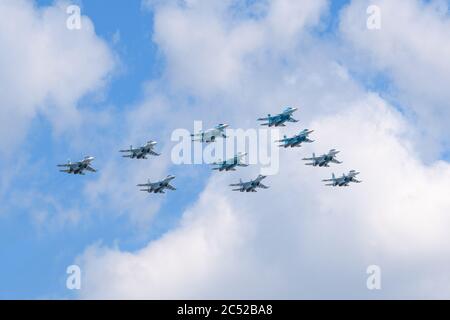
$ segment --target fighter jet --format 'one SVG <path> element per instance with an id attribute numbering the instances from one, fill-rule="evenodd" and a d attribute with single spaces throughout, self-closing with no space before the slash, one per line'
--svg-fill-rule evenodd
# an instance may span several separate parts
<path id="1" fill-rule="evenodd" d="M 216 165 L 218 167 L 216 167 L 211 170 L 228 171 L 235 171 L 236 166 L 246 167 L 248 165 L 241 162 L 241 158 L 248 154 L 246 153 L 238 153 L 237 155 L 232 158 L 229 159 L 224 161 L 219 160 L 219 162 L 215 162 L 210 164 L 212 165 Z"/>
<path id="2" fill-rule="evenodd" d="M 224 132 L 225 130 L 229 125 L 227 124 L 220 124 L 215 127 L 207 130 L 205 131 L 200 131 L 199 133 L 195 134 L 191 134 L 192 140 L 193 141 L 197 141 L 204 142 L 208 143 L 213 142 L 219 137 L 225 138 L 227 137 Z"/>
<path id="3" fill-rule="evenodd" d="M 267 118 L 259 118 L 256 120 L 261 121 L 267 121 L 267 123 L 263 123 L 260 125 L 272 127 L 273 126 L 277 127 L 280 126 L 285 126 L 285 122 L 298 122 L 298 120 L 295 120 L 292 116 L 293 113 L 298 110 L 298 108 L 288 107 L 281 113 L 273 116 L 272 117 L 269 113 Z"/>
<path id="4" fill-rule="evenodd" d="M 170 186 L 170 181 L 174 179 L 175 177 L 176 176 L 168 175 L 167 177 L 157 182 L 152 183 L 149 179 L 148 182 L 144 184 L 139 184 L 136 186 L 143 187 L 148 187 L 144 189 L 140 189 L 140 191 L 144 191 L 150 193 L 165 193 L 164 190 L 166 189 L 173 190 L 177 190 L 171 184 Z"/>
<path id="5" fill-rule="evenodd" d="M 257 192 L 256 188 L 259 188 L 268 189 L 269 187 L 261 183 L 262 180 L 266 178 L 266 176 L 260 175 L 255 179 L 247 182 L 243 182 L 240 178 L 240 182 L 236 184 L 230 184 L 230 186 L 235 187 L 235 186 L 240 188 L 235 189 L 231 189 L 234 191 L 247 192 Z"/>
<path id="6" fill-rule="evenodd" d="M 326 154 L 324 154 L 320 156 L 316 157 L 314 152 L 312 158 L 304 158 L 301 160 L 308 161 L 313 161 L 310 163 L 306 163 L 305 165 L 324 167 L 329 167 L 329 162 L 339 164 L 343 163 L 339 161 L 335 158 L 340 151 L 334 150 L 336 149 L 332 149 Z"/>
<path id="7" fill-rule="evenodd" d="M 59 164 L 56 166 L 60 167 L 64 167 L 68 169 L 61 170 L 59 171 L 71 174 L 76 174 L 85 175 L 84 170 L 90 171 L 92 172 L 96 172 L 96 170 L 95 169 L 91 167 L 91 163 L 95 158 L 91 156 L 86 156 L 83 160 L 76 162 L 72 163 L 69 159 L 67 164 Z"/>
<path id="8" fill-rule="evenodd" d="M 154 146 L 158 143 L 156 142 L 151 140 L 142 146 L 137 148 L 133 148 L 131 145 L 129 150 L 121 150 L 118 152 L 126 153 L 130 153 L 122 156 L 124 157 L 134 159 L 134 158 L 139 159 L 147 159 L 146 155 L 151 154 L 149 155 L 159 156 L 160 154 L 153 151 Z"/>
<path id="9" fill-rule="evenodd" d="M 355 171 L 356 170 L 351 170 L 347 175 L 343 174 L 342 177 L 341 177 L 336 178 L 333 172 L 332 177 L 332 179 L 326 179 L 322 181 L 325 182 L 331 182 L 330 184 L 326 184 L 326 186 L 332 186 L 336 187 L 337 186 L 341 187 L 345 186 L 345 187 L 349 186 L 350 181 L 351 182 L 355 183 L 359 183 L 363 182 L 358 180 L 354 177 L 360 173 Z"/>
<path id="10" fill-rule="evenodd" d="M 303 142 L 311 143 L 315 141 L 308 139 L 308 135 L 315 131 L 312 130 L 304 129 L 304 130 L 299 133 L 299 134 L 289 138 L 285 135 L 283 139 L 275 142 L 282 142 L 282 144 L 278 146 L 286 148 L 291 147 L 291 148 L 296 147 L 300 147 Z"/>

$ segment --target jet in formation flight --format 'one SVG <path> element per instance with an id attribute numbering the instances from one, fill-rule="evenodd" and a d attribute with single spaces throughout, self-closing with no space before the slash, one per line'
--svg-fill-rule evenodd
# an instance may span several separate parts
<path id="1" fill-rule="evenodd" d="M 259 118 L 256 120 L 261 121 L 267 121 L 267 123 L 263 123 L 260 125 L 272 127 L 273 126 L 277 127 L 281 126 L 285 126 L 285 122 L 298 122 L 298 120 L 295 120 L 292 116 L 293 113 L 298 110 L 298 108 L 288 107 L 281 113 L 273 116 L 272 117 L 269 113 L 267 118 Z"/>
<path id="2" fill-rule="evenodd" d="M 300 147 L 302 143 L 306 142 L 307 143 L 311 143 L 315 141 L 308 139 L 308 135 L 315 131 L 312 130 L 304 129 L 304 130 L 299 133 L 299 134 L 292 137 L 288 137 L 285 135 L 283 139 L 275 142 L 282 142 L 282 144 L 278 146 L 286 148 L 291 147 L 291 148 L 296 147 Z"/>
<path id="3" fill-rule="evenodd" d="M 240 182 L 236 184 L 230 184 L 230 186 L 235 187 L 240 187 L 236 189 L 232 189 L 233 191 L 248 192 L 257 192 L 256 188 L 259 188 L 268 189 L 269 187 L 261 183 L 262 180 L 266 178 L 266 176 L 260 175 L 255 179 L 247 182 L 243 182 L 240 178 Z"/>
<path id="4" fill-rule="evenodd" d="M 56 166 L 60 167 L 64 167 L 68 169 L 61 170 L 59 171 L 71 174 L 76 174 L 85 175 L 84 170 L 90 171 L 92 172 L 96 172 L 96 170 L 95 169 L 91 167 L 91 163 L 95 158 L 91 156 L 86 156 L 83 160 L 76 162 L 72 163 L 69 159 L 67 164 L 59 164 Z"/>
<path id="5" fill-rule="evenodd" d="M 213 165 L 217 166 L 212 169 L 212 170 L 227 171 L 235 171 L 237 166 L 245 167 L 249 166 L 248 165 L 241 162 L 242 158 L 248 154 L 246 153 L 238 153 L 237 155 L 232 158 L 229 159 L 224 161 L 219 160 L 218 162 L 214 162 L 210 164 Z"/>
<path id="6" fill-rule="evenodd" d="M 340 151 L 334 150 L 336 149 L 332 149 L 326 154 L 324 154 L 320 156 L 316 157 L 314 153 L 312 157 L 310 158 L 304 158 L 301 160 L 308 161 L 313 161 L 310 163 L 306 163 L 305 165 L 324 167 L 329 167 L 329 163 L 334 163 L 339 164 L 343 163 L 339 161 L 335 158 Z"/>
<path id="7" fill-rule="evenodd" d="M 193 141 L 197 141 L 209 143 L 213 142 L 219 137 L 226 138 L 227 136 L 226 137 L 224 130 L 230 125 L 226 124 L 220 124 L 215 127 L 207 130 L 205 131 L 200 131 L 199 133 L 195 134 L 191 134 L 192 140 Z"/>
<path id="8" fill-rule="evenodd" d="M 356 183 L 360 183 L 363 181 L 360 181 L 355 178 L 359 173 L 354 170 L 351 170 L 347 175 L 343 174 L 342 177 L 340 177 L 336 178 L 333 172 L 332 177 L 332 179 L 326 179 L 322 181 L 325 182 L 331 182 L 330 184 L 326 184 L 326 186 L 343 187 L 343 186 L 347 187 L 348 186 L 350 182 Z"/>
<path id="9" fill-rule="evenodd" d="M 176 188 L 169 184 L 175 178 L 175 176 L 169 175 L 167 177 L 159 181 L 153 183 L 148 180 L 148 183 L 143 184 L 139 184 L 136 186 L 143 187 L 148 187 L 144 189 L 140 189 L 140 191 L 144 191 L 150 193 L 165 193 L 164 190 L 167 189 L 172 190 L 176 190 Z"/>
<path id="10" fill-rule="evenodd" d="M 124 153 L 130 153 L 122 156 L 124 157 L 134 159 L 134 158 L 139 159 L 147 159 L 146 155 L 151 154 L 149 155 L 159 156 L 160 154 L 153 151 L 154 146 L 158 143 L 156 142 L 151 140 L 142 146 L 137 148 L 133 148 L 131 145 L 130 148 L 131 149 L 123 150 L 118 151 Z"/>

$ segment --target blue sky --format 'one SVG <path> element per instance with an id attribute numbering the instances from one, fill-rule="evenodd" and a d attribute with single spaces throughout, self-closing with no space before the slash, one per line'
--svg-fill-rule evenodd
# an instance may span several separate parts
<path id="1" fill-rule="evenodd" d="M 64 162 L 72 154 L 72 161 L 83 156 L 70 149 L 70 137 L 53 137 L 49 123 L 42 116 L 34 120 L 25 145 L 27 152 L 25 163 L 30 164 L 9 187 L 5 197 L 18 198 L 5 208 L 10 214 L 1 216 L 1 242 L 9 244 L 1 247 L 1 282 L 0 298 L 29 298 L 70 296 L 70 292 L 65 288 L 65 268 L 72 263 L 75 256 L 88 244 L 101 239 L 106 243 L 111 243 L 118 238 L 122 239 L 121 246 L 128 248 L 138 248 L 147 238 L 156 237 L 172 223 L 171 218 L 161 214 L 147 234 L 145 238 L 135 239 L 132 228 L 125 217 L 119 218 L 102 217 L 96 216 L 84 226 L 53 231 L 39 231 L 33 223 L 27 213 L 30 208 L 21 208 L 20 203 L 24 191 L 40 190 L 43 194 L 50 194 L 63 201 L 69 206 L 74 205 L 83 210 L 83 204 L 75 196 L 86 181 L 62 175 L 55 168 L 56 163 Z M 111 1 L 107 6 L 101 1 L 87 1 L 82 3 L 82 12 L 93 20 L 98 35 L 110 43 L 114 33 L 120 30 L 121 40 L 115 49 L 124 67 L 113 79 L 106 90 L 104 100 L 99 103 L 87 100 L 90 108 L 103 108 L 108 105 L 113 105 L 114 116 L 118 119 L 116 123 L 118 127 L 105 130 L 104 134 L 120 135 L 121 128 L 120 119 L 122 110 L 142 97 L 142 83 L 158 76 L 162 66 L 154 45 L 151 40 L 152 28 L 152 13 L 141 9 L 140 1 Z M 171 204 L 176 207 L 185 205 L 186 198 Z M 31 205 L 46 208 L 47 203 L 35 201 Z M 53 1 L 37 1 L 38 6 L 48 6 Z M 112 156 L 116 156 L 115 150 L 110 150 Z M 88 151 L 98 156 L 94 149 Z M 108 150 L 102 150 L 106 158 Z"/>
<path id="2" fill-rule="evenodd" d="M 139 1 L 116 1 L 86 0 L 80 2 L 82 13 L 93 22 L 96 36 L 106 43 L 115 60 L 114 69 L 108 74 L 106 85 L 99 90 L 81 95 L 76 101 L 77 110 L 90 115 L 77 130 L 56 130 L 55 125 L 45 112 L 37 112 L 29 125 L 25 138 L 13 154 L 4 153 L 0 166 L 12 172 L 11 177 L 0 190 L 0 242 L 0 299 L 31 298 L 77 298 L 80 294 L 66 289 L 66 268 L 90 246 L 99 246 L 115 252 L 135 252 L 177 229 L 187 210 L 195 216 L 202 198 L 217 183 L 207 166 L 168 166 L 167 170 L 154 171 L 157 159 L 147 160 L 150 166 L 143 171 L 142 181 L 146 180 L 150 174 L 159 175 L 164 171 L 178 175 L 175 184 L 178 191 L 166 194 L 148 222 L 132 221 L 137 208 L 114 208 L 114 194 L 101 194 L 93 202 L 88 196 L 87 186 L 95 186 L 101 179 L 102 168 L 111 163 L 111 168 L 115 168 L 113 181 L 135 188 L 127 179 L 133 164 L 128 163 L 126 169 L 116 165 L 122 161 L 117 151 L 129 144 L 136 145 L 149 138 L 159 141 L 158 149 L 170 150 L 170 130 L 160 119 L 169 119 L 180 102 L 181 108 L 169 125 L 183 127 L 187 120 L 183 118 L 185 110 L 199 110 L 208 103 L 222 101 L 226 105 L 241 100 L 229 96 L 233 89 L 220 91 L 205 94 L 199 83 L 186 84 L 171 73 L 184 72 L 176 55 L 177 42 L 164 41 L 165 23 L 159 20 L 158 40 L 154 41 L 155 14 L 166 14 L 164 5 L 148 8 Z M 343 80 L 343 87 L 350 87 L 349 92 L 336 99 L 336 104 L 349 102 L 357 92 L 360 102 L 367 93 L 375 93 L 394 110 L 401 111 L 398 117 L 413 125 L 413 130 L 395 135 L 409 137 L 403 145 L 411 144 L 417 150 L 417 163 L 433 164 L 439 160 L 448 160 L 448 138 L 434 139 L 443 131 L 429 132 L 427 127 L 430 123 L 441 129 L 442 124 L 419 107 L 430 101 L 436 104 L 436 113 L 443 104 L 441 97 L 418 102 L 417 107 L 408 105 L 415 95 L 404 88 L 410 84 L 397 79 L 410 76 L 397 61 L 386 59 L 386 66 L 371 56 L 369 45 L 351 31 L 340 29 L 341 12 L 351 1 L 332 1 L 327 9 L 321 9 L 320 23 L 312 22 L 298 47 L 306 52 L 304 56 L 292 54 L 290 47 L 271 54 L 287 61 L 287 68 L 281 68 L 280 75 L 294 66 L 307 71 L 308 60 L 317 52 L 331 48 L 336 51 L 335 62 L 347 71 L 351 79 Z M 149 125 L 145 136 L 141 135 L 138 141 L 125 141 L 129 137 L 136 137 L 146 125 L 141 123 L 137 134 L 131 128 L 134 112 L 146 103 L 152 104 L 154 92 L 159 90 L 165 99 L 175 102 Z M 57 171 L 56 164 L 70 159 L 74 161 L 88 154 L 96 156 L 95 166 L 100 173 L 79 177 L 64 175 Z M 306 112 L 305 119 L 320 126 L 333 114 L 327 108 L 318 106 L 320 117 L 313 116 L 313 108 Z M 235 113 L 212 112 L 210 120 L 207 113 L 201 116 L 207 125 L 213 125 L 218 116 L 225 118 L 225 122 L 234 119 Z M 60 216 L 74 211 L 79 220 L 74 223 L 60 220 Z M 39 9 L 53 5 L 53 1 L 37 0 L 36 5 Z M 431 137 L 423 145 L 413 140 L 416 136 Z M 150 206 L 160 203 L 150 196 L 146 200 Z M 36 221 L 40 213 L 44 213 L 43 224 Z M 211 202 L 210 207 L 219 211 L 219 204 Z M 259 72 L 248 77 L 256 82 Z M 255 208 L 251 200 L 242 205 Z M 298 214 L 312 211 L 301 207 Z M 356 60 L 352 58 L 365 50 L 368 50 Z M 324 52 L 324 61 L 329 58 L 331 52 Z M 134 171 L 142 169 L 146 164 L 140 164 Z M 104 122 L 96 121 L 96 117 L 104 117 Z M 317 200 L 302 199 L 306 204 Z M 301 77 L 306 82 L 315 77 Z M 386 264 L 396 264 L 389 257 Z M 417 71 L 431 69 L 426 65 Z M 299 92 L 303 92 L 309 87 L 300 87 Z M 385 123 L 398 123 L 390 118 Z M 275 196 L 274 203 L 284 196 Z M 395 290 L 388 297 L 397 296 Z"/>
<path id="3" fill-rule="evenodd" d="M 108 245 L 116 244 L 119 239 L 119 247 L 128 250 L 135 250 L 141 247 L 151 239 L 157 238 L 177 223 L 178 219 L 184 208 L 195 200 L 205 182 L 199 181 L 177 181 L 177 187 L 189 186 L 183 193 L 175 196 L 168 194 L 164 204 L 152 223 L 151 227 L 142 232 L 136 232 L 135 226 L 131 225 L 126 215 L 110 217 L 106 208 L 104 213 L 98 211 L 86 221 L 76 227 L 65 227 L 54 230 L 40 230 L 29 216 L 30 207 L 20 205 L 22 199 L 37 191 L 43 197 L 49 193 L 67 207 L 74 207 L 80 210 L 89 210 L 76 195 L 81 191 L 85 182 L 96 178 L 87 176 L 83 180 L 60 174 L 54 165 L 64 162 L 68 159 L 75 161 L 87 154 L 95 155 L 97 159 L 96 168 L 100 170 L 102 158 L 117 156 L 116 151 L 103 148 L 79 151 L 70 147 L 71 136 L 56 136 L 52 133 L 51 124 L 42 116 L 38 116 L 33 122 L 24 145 L 27 154 L 20 172 L 13 183 L 9 185 L 4 197 L 14 200 L 7 201 L 3 211 L 9 211 L 9 215 L 1 215 L 0 235 L 2 243 L 8 243 L 0 252 L 2 262 L 0 299 L 45 298 L 56 298 L 74 297 L 73 293 L 66 289 L 66 268 L 73 263 L 75 257 L 89 245 L 98 241 Z M 79 102 L 79 106 L 88 105 L 91 110 L 105 110 L 114 116 L 114 126 L 107 128 L 93 128 L 91 134 L 116 136 L 118 140 L 126 130 L 121 120 L 127 108 L 143 99 L 143 86 L 146 82 L 159 77 L 164 66 L 163 59 L 152 39 L 152 11 L 143 8 L 140 1 L 110 1 L 107 6 L 102 0 L 74 2 L 80 5 L 83 15 L 87 15 L 94 23 L 97 35 L 109 43 L 120 61 L 120 66 L 104 91 L 104 97 L 99 101 L 89 96 L 85 97 Z M 38 209 L 48 210 L 51 215 L 58 215 L 54 207 L 42 199 L 32 198 L 30 205 Z M 40 7 L 52 5 L 54 1 L 40 0 L 35 3 Z M 115 32 L 120 32 L 120 41 L 116 44 L 112 43 Z M 209 170 L 203 170 L 200 177 L 209 175 Z M 152 136 L 153 139 L 168 139 L 161 136 Z M 176 173 L 182 169 L 175 168 L 172 172 Z"/>

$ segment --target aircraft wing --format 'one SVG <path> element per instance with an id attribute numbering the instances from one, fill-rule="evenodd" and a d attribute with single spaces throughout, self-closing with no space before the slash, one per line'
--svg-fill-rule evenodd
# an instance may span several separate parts
<path id="1" fill-rule="evenodd" d="M 88 166 L 87 165 L 86 170 L 93 172 L 96 172 L 96 170 L 90 166 Z"/>
<path id="2" fill-rule="evenodd" d="M 123 150 L 119 150 L 119 152 L 137 152 L 141 150 L 141 148 L 131 148 L 129 149 Z"/>
<path id="3" fill-rule="evenodd" d="M 230 184 L 229 186 L 235 187 L 236 186 L 241 186 L 244 184 L 242 183 L 238 183 L 234 184 Z"/>
<path id="4" fill-rule="evenodd" d="M 58 164 L 57 167 L 69 167 L 72 165 L 68 164 Z"/>
<path id="5" fill-rule="evenodd" d="M 333 182 L 336 180 L 334 179 L 323 179 L 322 182 Z"/>
<path id="6" fill-rule="evenodd" d="M 154 184 L 152 183 L 146 183 L 144 184 L 137 184 L 137 186 L 142 187 L 150 187 Z"/>
<path id="7" fill-rule="evenodd" d="M 152 150 L 150 150 L 149 154 L 156 156 L 160 156 L 160 153 L 158 153 Z"/>
<path id="8" fill-rule="evenodd" d="M 165 187 L 168 189 L 172 190 L 176 190 L 176 188 L 169 184 Z"/>
<path id="9" fill-rule="evenodd" d="M 341 164 L 342 162 L 335 159 L 331 159 L 333 160 L 330 160 L 330 162 L 337 164 Z"/>
<path id="10" fill-rule="evenodd" d="M 266 121 L 272 119 L 270 117 L 267 117 L 263 118 L 258 118 L 257 121 Z"/>
<path id="11" fill-rule="evenodd" d="M 259 187 L 264 189 L 268 189 L 269 187 L 261 183 L 260 182 Z"/>

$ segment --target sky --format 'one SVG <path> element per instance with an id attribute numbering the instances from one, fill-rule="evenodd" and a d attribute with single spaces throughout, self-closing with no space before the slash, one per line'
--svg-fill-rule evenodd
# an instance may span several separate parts
<path id="1" fill-rule="evenodd" d="M 214 298 L 327 299 L 383 299 L 450 298 L 450 238 L 447 231 L 450 220 L 450 104 L 450 20 L 448 0 L 344 0 L 340 1 L 274 0 L 174 0 L 90 1 L 0 0 L 0 94 L 0 299 L 210 299 Z M 272 144 L 259 144 L 263 152 L 272 152 L 279 167 L 264 180 L 271 188 L 250 194 L 232 192 L 228 184 L 257 177 L 263 166 L 259 162 L 231 173 L 213 172 L 208 164 L 175 164 L 173 132 L 194 130 L 194 121 L 203 121 L 204 129 L 226 122 L 233 129 L 258 129 L 258 117 L 279 112 L 287 105 L 300 108 L 294 115 L 300 121 L 270 132 L 291 135 L 305 128 L 313 129 L 313 143 L 291 150 L 271 150 Z M 140 161 L 121 158 L 118 150 L 153 139 L 161 156 Z M 56 164 L 79 160 L 86 155 L 95 156 L 96 173 L 78 176 L 59 173 Z M 162 178 L 173 173 L 177 190 L 160 195 L 140 193 L 135 184 Z M 358 170 L 363 183 L 342 189 L 324 187 L 321 180 L 352 169 Z M 335 147 L 343 164 L 324 169 L 305 166 L 301 158 L 326 152 Z M 81 271 L 81 290 L 67 289 L 67 266 L 78 265 Z M 368 266 L 381 268 L 381 290 L 367 290 Z M 81 29 L 71 30 L 66 25 L 70 4 L 81 8 Z M 375 5 L 380 11 L 380 29 L 367 28 L 368 6 Z"/>

